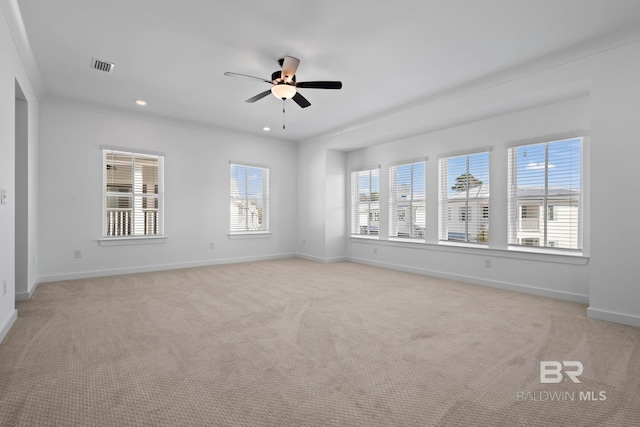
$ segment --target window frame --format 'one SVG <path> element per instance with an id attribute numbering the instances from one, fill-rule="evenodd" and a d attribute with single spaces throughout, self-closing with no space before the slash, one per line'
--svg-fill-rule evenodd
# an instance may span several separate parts
<path id="1" fill-rule="evenodd" d="M 267 165 L 236 161 L 229 161 L 229 207 L 228 238 L 238 238 L 256 236 L 268 236 L 271 234 L 270 225 L 270 206 L 271 202 L 270 197 L 270 167 Z M 233 220 L 233 216 L 231 212 L 234 200 L 233 191 L 234 193 L 232 172 L 234 167 L 238 167 L 245 168 L 245 183 L 248 179 L 249 169 L 257 169 L 261 170 L 262 178 L 261 202 L 262 212 L 258 214 L 261 215 L 260 225 L 261 229 L 251 229 L 248 225 L 248 215 L 249 209 L 245 208 L 248 212 L 245 216 L 245 230 L 234 229 Z M 247 187 L 245 187 L 245 202 L 248 207 L 249 204 L 249 192 Z"/>
<path id="2" fill-rule="evenodd" d="M 165 239 L 165 211 L 164 206 L 165 198 L 164 177 L 166 157 L 164 153 L 145 150 L 136 150 L 129 148 L 106 146 L 101 146 L 103 178 L 102 183 L 102 217 L 99 243 L 104 244 L 122 242 L 147 241 Z M 131 234 L 119 234 L 109 235 L 108 230 L 108 197 L 113 197 L 117 195 L 124 195 L 119 192 L 107 191 L 108 177 L 108 153 L 114 154 L 131 155 L 132 162 L 131 192 L 126 193 L 132 200 L 131 210 L 135 212 L 131 217 Z M 152 193 L 135 191 L 135 157 L 157 158 L 157 189 Z M 156 200 L 155 205 L 156 214 L 152 225 L 157 231 L 152 234 L 135 234 L 136 228 L 135 200 L 142 197 L 140 209 L 147 209 L 144 202 L 150 197 Z"/>
<path id="3" fill-rule="evenodd" d="M 373 211 L 371 206 L 374 201 L 372 195 L 374 192 L 373 184 L 375 176 L 378 182 L 377 185 L 378 220 L 380 217 L 380 165 L 373 167 L 369 167 L 352 170 L 350 175 L 351 183 L 351 214 L 350 237 L 362 238 L 379 239 L 380 235 L 379 219 L 377 229 L 375 233 L 371 233 L 373 220 L 371 221 Z M 368 189 L 370 197 L 367 201 L 367 209 L 362 213 L 367 217 L 366 233 L 361 233 L 362 227 L 360 224 L 360 207 L 361 203 L 360 196 L 360 175 L 367 172 L 369 183 Z"/>
<path id="4" fill-rule="evenodd" d="M 388 183 L 389 201 L 388 239 L 393 240 L 404 240 L 424 242 L 426 238 L 427 228 L 426 214 L 427 204 L 427 158 L 420 158 L 422 159 L 408 160 L 394 163 L 389 165 L 389 179 Z M 409 236 L 399 236 L 398 224 L 393 222 L 398 220 L 400 200 L 397 199 L 398 189 L 397 183 L 398 177 L 398 167 L 410 167 L 410 197 L 401 201 L 408 206 L 409 212 L 409 219 L 411 222 L 411 228 L 409 232 Z M 414 182 L 414 169 L 418 165 L 423 167 L 422 181 L 423 187 L 422 189 L 423 193 L 421 197 L 414 194 L 415 189 Z M 421 224 L 417 224 L 414 215 L 414 205 L 420 206 L 420 203 L 423 207 L 424 213 L 423 212 L 424 219 Z M 406 212 L 407 208 L 405 208 L 403 218 L 406 223 Z M 415 226 L 421 227 L 421 229 L 415 229 Z"/>
<path id="5" fill-rule="evenodd" d="M 570 254 L 583 254 L 585 249 L 584 209 L 586 196 L 585 177 L 585 155 L 586 135 L 579 132 L 575 134 L 569 134 L 507 145 L 507 164 L 508 204 L 507 223 L 508 233 L 507 242 L 509 250 L 534 251 L 544 253 L 559 254 L 563 252 Z M 570 169 L 579 173 L 579 186 L 577 207 L 576 236 L 577 248 L 571 248 L 557 246 L 557 238 L 549 236 L 548 227 L 554 223 L 559 223 L 558 201 L 549 194 L 549 144 L 579 141 L 580 156 L 578 158 L 579 164 L 577 169 Z M 536 146 L 544 146 L 545 157 L 544 164 L 544 194 L 535 196 L 542 202 L 539 206 L 541 235 L 539 239 L 541 246 L 531 246 L 518 243 L 523 237 L 518 235 L 520 230 L 521 208 L 518 192 L 517 172 L 518 150 L 524 147 L 534 147 Z M 532 236 L 523 236 L 527 238 Z"/>
<path id="6" fill-rule="evenodd" d="M 438 244 L 445 244 L 466 245 L 480 247 L 489 247 L 491 200 L 490 190 L 491 184 L 491 147 L 482 147 L 474 150 L 443 154 L 438 159 L 438 179 L 439 183 L 438 200 Z M 465 158 L 466 165 L 464 175 L 473 176 L 471 168 L 471 156 L 486 155 L 487 159 L 485 168 L 488 183 L 481 182 L 480 190 L 485 184 L 488 188 L 486 200 L 478 205 L 479 209 L 477 213 L 469 203 L 471 190 L 474 186 L 465 189 L 464 206 L 459 206 L 453 215 L 450 203 L 448 175 L 449 171 L 449 160 L 457 158 Z M 455 220 L 464 225 L 464 240 L 450 237 L 449 223 Z M 470 226 L 474 226 L 478 222 L 479 229 L 475 240 L 471 239 Z M 481 237 L 486 240 L 477 240 Z"/>

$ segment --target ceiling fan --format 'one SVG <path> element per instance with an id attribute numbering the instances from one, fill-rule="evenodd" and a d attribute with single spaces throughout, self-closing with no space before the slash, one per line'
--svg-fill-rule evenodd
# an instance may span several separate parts
<path id="1" fill-rule="evenodd" d="M 225 76 L 238 77 L 243 77 L 261 81 L 273 85 L 270 89 L 265 91 L 246 100 L 247 103 L 253 103 L 265 97 L 270 93 L 282 100 L 293 99 L 301 108 L 305 108 L 311 105 L 309 101 L 297 91 L 300 89 L 341 89 L 343 84 L 339 81 L 321 81 L 297 82 L 295 74 L 299 64 L 300 60 L 291 56 L 286 56 L 278 60 L 278 64 L 283 68 L 272 73 L 271 80 L 261 78 L 232 72 L 225 72 Z"/>

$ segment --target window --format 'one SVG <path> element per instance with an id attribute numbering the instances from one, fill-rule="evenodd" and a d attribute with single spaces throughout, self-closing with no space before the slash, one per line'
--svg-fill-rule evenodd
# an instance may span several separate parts
<path id="1" fill-rule="evenodd" d="M 269 169 L 265 167 L 230 163 L 230 233 L 251 233 L 268 232 L 269 228 Z"/>
<path id="2" fill-rule="evenodd" d="M 509 178 L 509 244 L 518 245 L 576 249 L 582 249 L 582 137 L 563 140 L 510 147 L 508 171 Z"/>
<path id="3" fill-rule="evenodd" d="M 425 199 L 426 161 L 398 165 L 389 167 L 389 188 L 390 202 L 389 207 L 390 211 L 389 220 L 389 237 L 394 237 L 424 239 L 426 226 Z"/>
<path id="4" fill-rule="evenodd" d="M 540 206 L 523 205 L 522 207 L 521 205 L 521 218 L 524 219 L 538 219 L 540 214 Z"/>
<path id="5" fill-rule="evenodd" d="M 103 149 L 103 183 L 103 237 L 123 237 L 162 236 L 164 232 L 163 209 L 163 184 L 164 156 L 113 150 L 109 149 Z"/>
<path id="6" fill-rule="evenodd" d="M 540 205 L 520 205 L 520 213 L 519 230 L 539 231 L 540 226 Z"/>
<path id="7" fill-rule="evenodd" d="M 480 153 L 440 158 L 439 162 L 440 190 L 439 196 L 440 226 L 439 237 L 441 241 L 453 241 L 473 243 L 489 243 L 489 152 Z M 450 215 L 453 208 L 457 215 Z"/>
<path id="8" fill-rule="evenodd" d="M 471 221 L 472 217 L 472 207 L 470 206 L 460 206 L 462 207 L 458 207 L 459 215 L 458 214 L 458 219 L 460 222 Z"/>
<path id="9" fill-rule="evenodd" d="M 524 246 L 538 246 L 541 244 L 540 243 L 539 239 L 535 238 L 523 238 L 521 239 L 520 240 L 520 244 Z"/>
<path id="10" fill-rule="evenodd" d="M 379 229 L 379 168 L 371 169 L 352 172 L 351 178 L 352 196 L 352 208 L 351 235 L 372 235 L 377 236 Z"/>

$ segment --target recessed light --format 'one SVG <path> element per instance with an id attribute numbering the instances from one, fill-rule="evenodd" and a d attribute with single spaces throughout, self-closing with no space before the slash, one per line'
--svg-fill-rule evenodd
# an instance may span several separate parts
<path id="1" fill-rule="evenodd" d="M 135 101 L 136 104 L 140 106 L 146 106 L 147 104 L 147 102 L 143 100 L 139 99 Z"/>
<path id="2" fill-rule="evenodd" d="M 268 132 L 271 130 L 270 127 L 263 127 L 263 131 Z"/>

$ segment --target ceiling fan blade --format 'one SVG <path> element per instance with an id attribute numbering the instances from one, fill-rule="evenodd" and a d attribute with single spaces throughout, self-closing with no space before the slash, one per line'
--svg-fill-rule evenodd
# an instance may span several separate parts
<path id="1" fill-rule="evenodd" d="M 312 81 L 310 82 L 297 82 L 295 87 L 301 88 L 324 89 L 342 89 L 342 82 L 338 81 Z"/>
<path id="2" fill-rule="evenodd" d="M 261 78 L 243 74 L 231 72 L 225 72 L 224 74 L 225 76 L 236 77 L 243 77 L 252 79 L 257 80 L 268 83 L 273 84 L 273 82 L 272 81 Z"/>
<path id="3" fill-rule="evenodd" d="M 253 103 L 265 97 L 271 93 L 271 92 L 270 88 L 269 90 L 263 92 L 253 97 L 246 100 L 245 102 L 249 103 Z"/>
<path id="4" fill-rule="evenodd" d="M 289 56 L 285 56 L 282 67 L 282 78 L 285 82 L 290 83 L 297 70 L 300 60 L 294 57 Z"/>
<path id="5" fill-rule="evenodd" d="M 303 96 L 298 92 L 292 98 L 301 108 L 305 108 L 311 105 L 309 101 Z"/>

